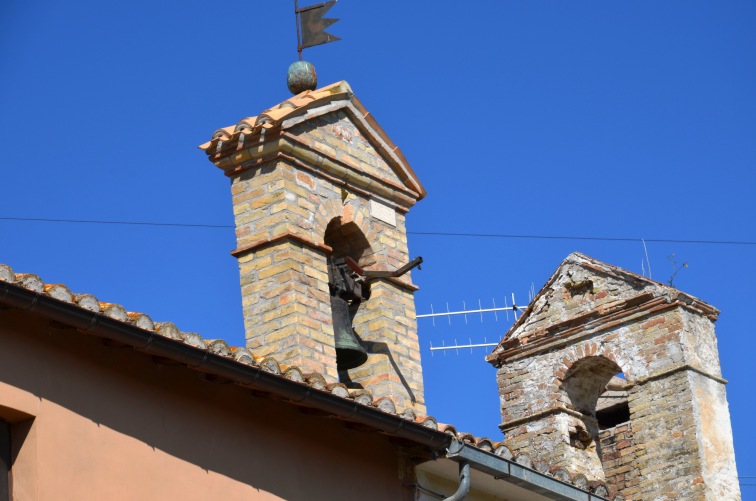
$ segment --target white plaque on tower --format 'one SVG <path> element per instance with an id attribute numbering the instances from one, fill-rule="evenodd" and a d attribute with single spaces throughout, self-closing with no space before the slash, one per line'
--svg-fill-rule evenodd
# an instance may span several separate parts
<path id="1" fill-rule="evenodd" d="M 381 203 L 374 200 L 370 200 L 371 208 L 371 216 L 379 220 L 396 227 L 396 214 L 393 208 Z"/>

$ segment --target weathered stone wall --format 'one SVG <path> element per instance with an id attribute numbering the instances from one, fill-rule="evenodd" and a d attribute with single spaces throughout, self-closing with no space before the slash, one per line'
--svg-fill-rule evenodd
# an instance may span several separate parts
<path id="1" fill-rule="evenodd" d="M 634 463 L 635 457 L 635 442 L 631 421 L 609 428 L 600 431 L 601 460 L 605 474 L 606 482 L 620 492 L 624 493 L 625 499 L 634 499 L 638 494 L 638 484 L 640 480 L 640 472 Z"/>
<path id="2" fill-rule="evenodd" d="M 502 411 L 502 428 L 512 452 L 534 455 L 594 479 L 606 479 L 628 500 L 685 500 L 740 499 L 724 385 L 721 378 L 712 319 L 717 312 L 706 304 L 634 275 L 623 277 L 621 270 L 594 261 L 571 263 L 569 257 L 523 318 L 488 359 L 497 365 Z M 595 403 L 614 374 L 622 372 L 626 376 L 630 419 L 626 429 L 600 432 Z"/>
<path id="3" fill-rule="evenodd" d="M 311 119 L 289 129 L 292 145 L 280 148 L 289 153 L 249 163 L 247 155 L 239 170 L 231 170 L 233 203 L 237 229 L 237 250 L 233 252 L 239 260 L 248 347 L 258 354 L 274 355 L 280 362 L 323 374 L 332 381 L 340 380 L 351 387 L 371 389 L 376 396 L 390 396 L 399 409 L 410 408 L 420 413 L 425 412 L 413 294 L 416 289 L 409 274 L 397 279 L 381 279 L 372 283 L 372 297 L 360 306 L 354 321 L 354 328 L 368 351 L 368 362 L 341 375 L 337 370 L 328 282 L 327 256 L 354 258 L 361 267 L 376 270 L 394 270 L 409 262 L 404 214 L 408 208 L 375 195 L 364 183 L 349 183 L 349 175 L 337 179 L 320 167 L 320 156 L 355 170 L 356 174 L 399 191 L 401 182 L 343 110 Z"/>

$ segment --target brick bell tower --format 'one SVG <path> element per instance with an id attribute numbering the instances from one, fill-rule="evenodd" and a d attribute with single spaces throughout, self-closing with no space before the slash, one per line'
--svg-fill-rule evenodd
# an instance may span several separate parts
<path id="1" fill-rule="evenodd" d="M 595 480 L 605 480 L 621 497 L 615 499 L 648 501 L 655 500 L 740 500 L 731 427 L 725 388 L 726 380 L 722 379 L 713 324 L 719 313 L 717 309 L 683 292 L 574 252 L 561 265 L 487 360 L 496 366 L 505 440 L 515 454 L 527 454 Z"/>
<path id="2" fill-rule="evenodd" d="M 376 397 L 389 396 L 399 410 L 425 411 L 414 301 L 415 287 L 407 270 L 411 267 L 404 218 L 411 207 L 426 194 L 424 188 L 402 154 L 352 92 L 345 81 L 314 90 L 306 90 L 268 110 L 216 131 L 211 140 L 201 146 L 211 161 L 230 178 L 238 246 L 232 253 L 239 262 L 247 346 L 256 355 L 275 357 L 280 363 L 323 374 L 328 380 L 371 390 Z M 341 353 L 335 338 L 350 330 L 358 346 Z"/>

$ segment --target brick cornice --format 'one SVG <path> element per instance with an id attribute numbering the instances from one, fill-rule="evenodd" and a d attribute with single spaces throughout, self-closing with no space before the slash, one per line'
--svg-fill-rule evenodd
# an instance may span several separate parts
<path id="1" fill-rule="evenodd" d="M 552 414 L 564 413 L 582 420 L 597 422 L 596 418 L 566 407 L 565 406 L 557 405 L 541 411 L 529 414 L 526 416 L 501 423 L 498 427 L 503 431 L 505 431 L 521 424 L 533 421 Z"/>
<path id="2" fill-rule="evenodd" d="M 706 312 L 685 301 L 681 301 L 678 295 L 674 297 L 656 296 L 650 292 L 627 299 L 609 308 L 604 307 L 591 310 L 575 317 L 537 329 L 525 336 L 511 338 L 502 342 L 500 346 L 504 349 L 489 357 L 488 361 L 498 366 L 507 362 L 529 357 L 550 350 L 562 347 L 589 336 L 595 335 L 633 320 L 637 320 L 660 312 L 679 307 L 706 316 Z"/>
<path id="3" fill-rule="evenodd" d="M 311 248 L 329 254 L 333 253 L 333 249 L 329 246 L 317 243 L 309 239 L 293 233 L 286 233 L 271 238 L 260 240 L 251 244 L 238 248 L 230 252 L 231 255 L 238 258 L 248 253 L 268 246 L 275 245 L 288 241 L 294 241 Z M 398 287 L 414 293 L 419 290 L 419 287 L 409 282 L 404 281 L 400 278 L 388 277 L 374 280 L 379 281 L 384 281 Z"/>
<path id="4" fill-rule="evenodd" d="M 271 138 L 266 138 L 264 143 L 249 146 L 234 154 L 213 161 L 229 177 L 236 176 L 245 171 L 270 162 L 272 158 L 286 158 L 292 161 L 296 161 L 297 165 L 338 185 L 347 186 L 351 189 L 358 189 L 371 196 L 376 195 L 398 204 L 405 212 L 420 199 L 421 195 L 405 186 L 357 170 L 334 157 L 315 149 L 313 145 L 304 139 L 283 131 Z"/>
<path id="5" fill-rule="evenodd" d="M 235 177 L 251 169 L 255 169 L 277 160 L 284 160 L 319 177 L 327 180 L 337 186 L 343 186 L 368 198 L 372 198 L 376 195 L 395 204 L 397 210 L 405 214 L 418 200 L 417 194 L 381 179 L 364 173 L 360 173 L 338 160 L 306 147 L 294 145 L 288 139 L 282 137 L 255 149 L 255 156 L 245 155 L 244 160 L 239 163 L 234 162 L 227 165 L 216 164 L 229 177 Z"/>
<path id="6" fill-rule="evenodd" d="M 326 245 L 317 243 L 302 236 L 291 233 L 285 233 L 271 238 L 260 240 L 251 244 L 238 248 L 230 252 L 231 255 L 238 258 L 250 252 L 272 245 L 277 245 L 283 242 L 290 241 L 294 241 L 311 248 L 325 253 L 330 254 L 333 250 L 332 248 Z"/>
<path id="7" fill-rule="evenodd" d="M 503 431 L 508 430 L 524 423 L 531 422 L 556 413 L 564 413 L 582 420 L 597 421 L 595 417 L 584 414 L 580 412 L 561 405 L 557 405 L 546 409 L 532 413 L 525 416 L 501 423 L 498 427 Z M 720 377 L 711 374 L 689 364 L 681 364 L 669 369 L 641 378 L 632 381 L 628 381 L 624 388 L 626 390 L 637 386 L 646 384 L 652 381 L 664 378 L 683 371 L 691 371 L 721 384 L 726 385 L 728 381 Z"/>
<path id="8" fill-rule="evenodd" d="M 645 377 L 636 379 L 627 383 L 624 387 L 628 389 L 638 385 L 642 385 L 655 380 L 675 374 L 675 373 L 687 370 L 694 372 L 721 384 L 725 385 L 729 382 L 727 380 L 715 375 L 713 375 L 701 369 L 689 364 L 683 364 L 673 367 Z"/>

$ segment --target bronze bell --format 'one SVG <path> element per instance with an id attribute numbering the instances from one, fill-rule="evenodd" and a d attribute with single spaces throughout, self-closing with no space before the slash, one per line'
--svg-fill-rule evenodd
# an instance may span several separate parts
<path id="1" fill-rule="evenodd" d="M 357 273 L 350 269 L 348 263 L 345 258 L 331 259 L 329 261 L 329 285 L 335 344 L 338 371 L 343 371 L 360 366 L 368 359 L 367 352 L 360 342 L 352 326 L 353 319 L 362 301 L 368 299 L 370 295 L 370 286 Z"/>
<path id="2" fill-rule="evenodd" d="M 329 257 L 328 263 L 329 281 L 329 287 L 337 361 L 337 371 L 343 371 L 357 367 L 365 363 L 368 357 L 366 349 L 362 345 L 352 326 L 353 319 L 362 301 L 368 300 L 371 294 L 370 279 L 399 277 L 423 262 L 420 256 L 395 271 L 376 271 L 364 270 L 352 259 L 348 257 Z"/>
<path id="3" fill-rule="evenodd" d="M 348 302 L 340 297 L 336 296 L 331 296 L 330 301 L 331 303 L 337 363 L 337 370 L 342 371 L 354 368 L 363 364 L 368 358 L 367 352 L 357 338 L 352 326 L 352 322 Z"/>

